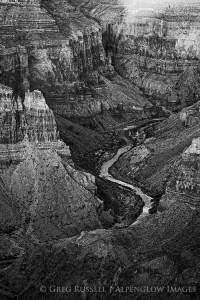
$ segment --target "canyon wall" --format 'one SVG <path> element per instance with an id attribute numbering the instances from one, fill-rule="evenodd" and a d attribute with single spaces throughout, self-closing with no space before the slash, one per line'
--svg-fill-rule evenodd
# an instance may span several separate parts
<path id="1" fill-rule="evenodd" d="M 194 1 L 190 3 L 171 2 L 167 5 L 154 0 L 153 4 L 148 3 L 125 1 L 112 1 L 108 4 L 104 1 L 76 1 L 74 4 L 82 11 L 99 21 L 103 29 L 103 43 L 107 54 L 110 58 L 117 72 L 123 77 L 127 79 L 140 88 L 149 98 L 153 104 L 162 105 L 175 109 L 180 106 L 190 105 L 198 100 L 200 96 L 199 88 L 195 85 L 197 80 L 199 83 L 199 65 L 200 51 L 199 36 L 200 32 L 199 13 L 200 7 L 198 3 Z M 189 82 L 181 76 L 182 73 L 186 73 L 188 78 L 191 77 Z"/>
<path id="2" fill-rule="evenodd" d="M 1 38 L 0 43 L 0 81 L 5 84 L 13 88 L 14 92 L 23 98 L 25 93 L 29 90 L 33 91 L 38 89 L 44 94 L 49 106 L 58 114 L 67 117 L 86 117 L 100 114 L 104 111 L 116 106 L 122 102 L 123 97 L 126 105 L 127 99 L 125 94 L 129 94 L 129 88 L 124 92 L 126 83 L 122 80 L 116 79 L 116 74 L 110 60 L 107 56 L 104 48 L 102 36 L 102 26 L 90 16 L 84 15 L 82 11 L 65 0 L 37 1 L 30 2 L 0 3 L 0 10 L 2 17 L 0 20 L 1 25 L 0 34 Z M 136 88 L 135 91 L 136 96 L 132 101 L 130 96 L 127 102 L 131 102 L 135 105 L 142 106 L 148 102 Z M 117 90 L 112 87 L 113 83 L 117 86 Z M 138 103 L 137 98 L 140 99 Z"/>
<path id="3" fill-rule="evenodd" d="M 189 105 L 199 100 L 200 95 L 199 84 L 199 63 L 200 49 L 198 41 L 200 29 L 198 16 L 199 10 L 198 4 L 176 5 L 163 6 L 154 10 L 143 7 L 136 8 L 133 4 L 129 5 L 122 1 L 112 1 L 108 4 L 104 1 L 43 1 L 10 4 L 0 2 L 1 15 L 0 66 L 0 76 L 1 82 L 12 87 L 15 92 L 23 96 L 26 91 L 40 89 L 45 96 L 49 105 L 57 113 L 66 117 L 79 117 L 96 115 L 101 113 L 103 109 L 113 108 L 112 98 L 116 107 L 121 102 L 118 98 L 118 93 L 109 88 L 113 81 L 121 89 L 122 85 L 116 79 L 116 72 L 141 90 L 154 105 L 163 105 L 174 110 Z M 143 96 L 142 106 L 148 102 Z M 135 89 L 139 98 L 141 94 Z"/>
<path id="4" fill-rule="evenodd" d="M 140 223 L 132 224 L 140 213 L 144 203 L 129 190 L 100 179 L 95 182 L 95 176 L 80 170 L 86 159 L 91 161 L 92 151 L 101 158 L 106 138 L 99 133 L 107 128 L 111 129 L 117 125 L 117 119 L 102 113 L 119 104 L 122 112 L 132 110 L 133 106 L 145 116 L 141 108 L 148 102 L 142 94 L 143 90 L 153 103 L 176 109 L 178 105 L 186 106 L 198 100 L 199 74 L 198 62 L 199 56 L 198 41 L 194 50 L 190 46 L 190 30 L 185 35 L 182 43 L 177 32 L 177 18 L 171 6 L 163 12 L 151 15 L 142 8 L 139 15 L 132 20 L 123 2 L 99 0 L 43 1 L 14 1 L 8 5 L 7 0 L 0 0 L 1 39 L 0 46 L 0 143 L 0 298 L 5 299 L 35 300 L 44 299 L 118 299 L 135 297 L 139 299 L 168 299 L 183 300 L 198 299 L 199 293 L 200 272 L 199 165 L 200 146 L 199 135 L 200 107 L 199 102 L 153 127 L 153 138 L 146 140 L 144 144 L 132 149 L 120 158 L 112 169 L 113 176 L 142 188 L 161 199 L 158 213 L 150 215 Z M 98 133 L 74 123 L 64 117 L 82 117 L 87 119 L 100 113 L 99 118 L 92 119 L 92 125 L 100 128 Z M 73 152 L 80 169 L 75 168 L 69 149 L 61 139 L 56 126 L 56 119 L 62 135 L 66 141 L 74 145 Z M 191 24 L 198 11 L 198 5 L 188 13 L 192 19 Z M 112 64 L 125 77 L 129 79 L 130 83 L 115 73 Z M 157 286 L 162 288 L 160 293 L 153 292 Z M 109 150 L 117 141 L 110 141 Z M 196 20 L 195 31 L 199 27 Z M 64 294 L 59 290 L 65 287 Z M 97 197 L 98 192 L 102 200 Z"/>
<path id="5" fill-rule="evenodd" d="M 76 235 L 83 230 L 89 230 L 101 228 L 100 215 L 103 209 L 103 202 L 98 199 L 95 195 L 96 189 L 94 176 L 85 172 L 76 170 L 74 166 L 69 148 L 60 139 L 53 112 L 48 106 L 41 92 L 37 90 L 32 92 L 26 92 L 23 104 L 19 97 L 15 99 L 12 89 L 4 85 L 1 85 L 0 96 L 0 112 L 1 128 L 0 151 L 0 206 L 3 213 L 0 224 L 0 230 L 5 233 L 11 231 L 22 232 L 36 241 L 46 241 L 68 236 Z"/>
<path id="6" fill-rule="evenodd" d="M 101 75 L 109 77 L 115 76 L 113 68 L 107 59 L 105 53 L 102 43 L 102 37 L 101 28 L 98 23 L 88 18 L 64 1 L 59 2 L 55 1 L 33 1 L 35 2 L 13 3 L 0 3 L 1 20 L 0 61 L 0 78 L 1 82 L 12 87 L 16 94 L 20 94 L 23 98 L 25 91 L 39 89 L 44 93 L 50 106 L 58 113 L 68 116 L 84 116 L 102 113 L 102 103 L 105 103 L 104 108 L 109 109 L 108 101 L 98 97 L 92 87 L 105 85 Z"/>

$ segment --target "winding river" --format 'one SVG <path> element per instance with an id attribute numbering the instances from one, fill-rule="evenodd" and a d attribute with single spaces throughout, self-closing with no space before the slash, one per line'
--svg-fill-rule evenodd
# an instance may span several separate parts
<path id="1" fill-rule="evenodd" d="M 149 209 L 151 208 L 152 202 L 151 203 L 152 198 L 147 195 L 143 193 L 141 189 L 132 185 L 122 181 L 114 178 L 109 172 L 109 170 L 115 162 L 117 162 L 120 156 L 129 151 L 132 147 L 132 143 L 126 138 L 127 142 L 127 145 L 119 149 L 113 158 L 103 164 L 100 171 L 100 177 L 104 178 L 112 182 L 114 182 L 122 186 L 127 187 L 131 189 L 138 195 L 142 198 L 145 204 L 142 214 L 138 217 L 137 221 L 132 224 L 131 226 L 133 226 L 141 222 L 142 219 L 149 215 Z M 129 126 L 123 129 L 124 136 L 128 130 L 135 129 L 135 131 L 138 127 L 142 127 L 140 126 Z M 153 119 L 152 122 L 161 120 L 159 119 Z"/>

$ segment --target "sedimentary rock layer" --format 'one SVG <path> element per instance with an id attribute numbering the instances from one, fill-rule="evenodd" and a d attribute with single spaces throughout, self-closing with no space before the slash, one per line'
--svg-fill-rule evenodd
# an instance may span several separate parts
<path id="1" fill-rule="evenodd" d="M 23 97 L 28 90 L 32 91 L 38 89 L 43 92 L 49 104 L 58 114 L 62 114 L 68 117 L 72 117 L 89 116 L 101 113 L 103 107 L 107 109 L 122 102 L 117 92 L 112 98 L 109 94 L 112 90 L 107 93 L 106 99 L 103 97 L 99 97 L 98 89 L 103 89 L 104 94 L 110 87 L 105 82 L 104 78 L 110 82 L 116 75 L 110 59 L 107 58 L 106 53 L 103 46 L 101 26 L 91 17 L 87 17 L 78 9 L 65 1 L 40 1 L 21 3 L 16 2 L 15 4 L 0 3 L 0 7 L 2 14 L 1 26 L 0 77 L 1 82 L 12 87 L 15 93 Z M 141 98 L 139 92 L 137 97 Z"/>
<path id="2" fill-rule="evenodd" d="M 199 96 L 199 90 L 195 86 L 195 78 L 191 79 L 191 86 L 182 80 L 178 87 L 176 82 L 180 82 L 179 77 L 182 72 L 187 72 L 188 69 L 194 69 L 194 74 L 198 68 L 200 55 L 199 38 L 199 4 L 195 2 L 181 4 L 180 2 L 167 4 L 163 3 L 153 2 L 149 7 L 148 3 L 124 1 L 111 1 L 109 4 L 104 1 L 76 1 L 74 4 L 81 10 L 98 20 L 102 23 L 103 33 L 103 43 L 107 53 L 119 74 L 128 79 L 142 89 L 153 100 L 159 104 L 174 108 L 180 104 L 185 105 L 185 99 L 188 98 L 188 105 L 197 101 Z M 182 96 L 186 93 L 187 97 Z"/>
<path id="3" fill-rule="evenodd" d="M 0 156 L 0 183 L 1 193 L 0 204 L 5 214 L 1 219 L 1 226 L 0 230 L 4 232 L 11 231 L 22 230 L 36 240 L 50 240 L 67 236 L 72 236 L 79 233 L 83 230 L 101 228 L 101 225 L 97 211 L 101 212 L 103 208 L 102 203 L 95 195 L 95 180 L 93 176 L 75 169 L 72 161 L 70 152 L 68 147 L 60 140 L 53 112 L 48 106 L 41 92 L 40 91 L 26 92 L 23 105 L 20 98 L 16 100 L 11 89 L 1 84 L 1 109 L 0 113 L 1 125 Z"/>

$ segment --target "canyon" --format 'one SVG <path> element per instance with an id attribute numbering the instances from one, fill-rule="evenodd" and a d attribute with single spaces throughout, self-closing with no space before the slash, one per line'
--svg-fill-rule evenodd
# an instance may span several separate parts
<path id="1" fill-rule="evenodd" d="M 199 73 L 198 61 L 199 57 L 199 6 L 197 1 L 193 1 L 189 3 L 182 3 L 170 1 L 166 5 L 157 1 L 152 2 L 150 7 L 141 1 L 136 2 L 132 1 L 111 1 L 109 5 L 102 1 L 92 1 L 92 3 L 87 1 L 76 1 L 77 6 L 83 11 L 97 20 L 100 20 L 103 30 L 103 38 L 105 48 L 118 74 L 132 82 L 137 86 L 156 104 L 163 105 L 172 109 L 176 109 L 181 106 L 193 104 L 199 98 L 199 88 L 195 81 L 200 79 L 192 73 Z"/>
<path id="2" fill-rule="evenodd" d="M 198 1 L 170 1 L 88 0 L 0 0 L 0 300 L 81 299 L 86 300 L 143 299 L 194 300 L 199 299 L 200 268 L 199 179 L 200 134 L 199 128 L 200 116 L 200 46 L 199 42 L 200 28 L 199 18 L 200 8 Z"/>
<path id="3" fill-rule="evenodd" d="M 75 170 L 69 149 L 59 137 L 53 112 L 48 106 L 41 92 L 36 91 L 26 93 L 23 105 L 18 98 L 17 103 L 10 93 L 11 111 L 7 108 L 1 115 L 3 120 L 5 112 L 7 114 L 6 120 L 11 122 L 3 123 L 2 137 L 0 157 L 1 163 L 1 185 L 2 191 L 9 200 L 3 199 L 3 205 L 8 206 L 9 212 L 8 216 L 1 211 L 2 216 L 1 221 L 1 231 L 19 231 L 23 231 L 37 241 L 42 241 L 76 235 L 83 230 L 101 228 L 101 225 L 97 211 L 101 211 L 102 203 L 95 195 L 95 179 L 92 175 L 82 171 Z M 9 224 L 9 220 L 13 214 L 17 218 L 16 222 Z M 16 142 L 11 133 L 19 138 Z M 18 107 L 16 107 L 19 102 L 22 104 Z M 10 89 L 6 92 L 12 92 Z M 62 189 L 62 193 L 58 192 Z"/>

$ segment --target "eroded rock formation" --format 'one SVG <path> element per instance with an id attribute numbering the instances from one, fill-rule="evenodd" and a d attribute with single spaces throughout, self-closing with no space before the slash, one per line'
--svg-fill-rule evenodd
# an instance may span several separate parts
<path id="1" fill-rule="evenodd" d="M 199 157 L 200 153 L 199 130 L 200 110 L 198 101 L 200 80 L 198 63 L 199 55 L 199 23 L 198 19 L 199 5 L 162 8 L 156 13 L 142 7 L 138 13 L 126 9 L 134 2 L 113 0 L 108 3 L 104 0 L 42 1 L 12 1 L 0 0 L 1 23 L 0 60 L 0 94 L 0 296 L 3 300 L 15 298 L 20 300 L 59 299 L 133 299 L 133 294 L 139 299 L 159 299 L 182 300 L 198 299 L 200 277 L 199 240 Z M 175 110 L 197 102 L 154 127 L 153 137 L 144 142 L 143 128 L 138 134 L 141 145 L 121 156 L 112 169 L 112 176 L 143 188 L 154 197 L 162 197 L 153 214 L 137 224 L 132 224 L 141 212 L 143 201 L 129 190 L 100 179 L 80 169 L 87 166 L 95 175 L 99 158 L 108 149 L 117 144 L 111 132 L 119 123 L 126 122 L 125 113 L 135 120 L 151 116 L 152 107 L 143 94 L 143 90 L 154 104 L 163 105 Z M 73 155 L 61 139 L 56 126 L 56 120 L 63 140 L 71 146 Z M 187 8 L 189 12 L 183 25 L 180 14 L 186 15 Z M 150 291 L 159 285 L 162 290 Z M 116 74 L 116 70 L 130 81 Z M 79 167 L 75 167 L 72 157 Z M 60 291 L 64 286 L 65 292 Z"/>
<path id="2" fill-rule="evenodd" d="M 22 230 L 37 240 L 50 240 L 63 237 L 76 235 L 83 230 L 90 229 L 101 228 L 101 224 L 98 216 L 103 209 L 102 203 L 95 195 L 96 186 L 94 176 L 74 169 L 74 167 L 69 149 L 60 139 L 53 113 L 49 108 L 45 101 L 41 91 L 27 92 L 23 105 L 18 97 L 15 101 L 12 90 L 2 84 L 1 89 L 1 112 L 2 126 L 0 150 L 0 159 L 1 163 L 0 167 L 1 189 L 1 209 L 5 214 L 1 220 L 1 231 L 6 232 L 10 230 L 13 231 Z M 7 115 L 7 124 L 4 120 Z"/>
<path id="3" fill-rule="evenodd" d="M 147 139 L 144 144 L 133 149 L 119 159 L 112 169 L 113 174 L 122 180 L 126 177 L 126 181 L 131 183 L 134 182 L 146 188 L 154 196 L 162 195 L 165 192 L 166 186 L 174 164 L 179 160 L 183 151 L 191 144 L 193 139 L 199 137 L 199 122 L 200 118 L 199 107 L 199 101 L 197 103 L 181 111 L 180 113 L 172 115 L 171 117 L 154 128 L 153 138 Z"/>
<path id="4" fill-rule="evenodd" d="M 173 173 L 168 183 L 165 195 L 162 199 L 160 204 L 160 208 L 165 209 L 171 205 L 175 202 L 187 203 L 192 209 L 198 212 L 199 210 L 199 165 L 200 143 L 200 138 L 195 138 L 189 148 L 186 149 L 179 160 L 175 164 L 173 169 Z"/>
<path id="5" fill-rule="evenodd" d="M 16 143 L 22 140 L 23 138 L 23 132 L 25 127 L 24 120 L 22 104 L 20 97 L 15 98 L 12 89 L 4 85 L 0 85 L 0 143 L 3 144 L 11 144 Z"/>
<path id="6" fill-rule="evenodd" d="M 180 4 L 169 0 L 169 4 L 156 1 L 148 3 L 125 1 L 111 1 L 108 6 L 105 1 L 76 1 L 75 4 L 79 9 L 100 21 L 103 29 L 103 41 L 106 51 L 117 71 L 120 75 L 132 82 L 145 92 L 155 104 L 164 105 L 172 109 L 176 108 L 180 105 L 190 105 L 198 100 L 199 94 L 198 87 L 195 86 L 196 78 L 190 78 L 190 84 L 181 78 L 180 74 L 191 68 L 195 74 L 198 70 L 200 50 L 198 38 L 199 34 L 199 6 L 196 2 Z M 185 98 L 190 102 L 185 104 Z"/>
<path id="7" fill-rule="evenodd" d="M 112 88 L 112 82 L 110 81 L 115 79 L 116 74 L 110 60 L 106 57 L 106 53 L 102 41 L 102 30 L 100 25 L 90 17 L 88 18 L 80 11 L 66 1 L 53 1 L 16 2 L 14 3 L 0 2 L 0 8 L 2 16 L 1 23 L 1 50 L 0 55 L 1 59 L 0 78 L 2 82 L 12 87 L 14 91 L 22 96 L 29 90 L 33 91 L 39 89 L 44 93 L 49 105 L 56 113 L 61 114 L 66 117 L 83 117 L 96 115 L 102 113 L 102 107 L 106 110 L 114 106 L 116 107 L 122 101 L 118 91 Z M 135 95 L 142 100 L 137 103 L 137 98 L 131 102 L 134 104 L 143 106 L 146 101 L 145 98 L 141 99 L 141 93 L 135 88 Z M 121 94 L 124 94 L 124 81 L 120 82 L 119 78 L 114 82 Z M 130 89 L 127 89 L 127 95 Z M 124 101 L 126 105 L 126 98 Z"/>

